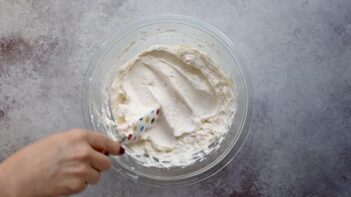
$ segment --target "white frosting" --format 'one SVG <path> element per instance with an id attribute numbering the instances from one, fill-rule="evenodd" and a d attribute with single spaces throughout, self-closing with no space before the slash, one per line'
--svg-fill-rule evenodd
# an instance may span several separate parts
<path id="1" fill-rule="evenodd" d="M 151 110 L 161 106 L 161 117 L 150 130 L 142 136 L 142 140 L 136 143 L 128 144 L 129 149 L 128 154 L 143 165 L 148 166 L 161 167 L 186 166 L 202 159 L 212 151 L 218 147 L 225 134 L 230 128 L 235 113 L 235 100 L 232 80 L 229 74 L 224 73 L 208 56 L 194 48 L 176 45 L 166 46 L 154 46 L 139 55 L 122 66 L 114 80 L 112 87 L 112 110 L 115 118 L 118 131 L 123 132 L 125 127 Z"/>

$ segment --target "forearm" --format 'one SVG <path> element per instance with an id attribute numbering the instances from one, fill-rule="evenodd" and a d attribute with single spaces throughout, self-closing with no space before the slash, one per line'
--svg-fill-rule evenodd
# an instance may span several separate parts
<path id="1" fill-rule="evenodd" d="M 0 165 L 0 196 L 4 196 L 13 197 L 20 196 L 17 190 L 18 189 L 15 185 L 15 184 L 12 176 L 8 174 L 9 168 L 8 170 L 5 162 L 2 162 Z"/>

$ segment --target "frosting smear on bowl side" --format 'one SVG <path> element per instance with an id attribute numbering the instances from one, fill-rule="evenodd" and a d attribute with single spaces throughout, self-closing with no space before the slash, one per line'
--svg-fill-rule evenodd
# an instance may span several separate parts
<path id="1" fill-rule="evenodd" d="M 195 48 L 181 45 L 156 45 L 143 52 L 123 65 L 118 72 L 112 84 L 111 102 L 112 110 L 116 123 L 118 132 L 128 137 L 130 125 L 137 119 L 153 109 L 160 107 L 161 113 L 156 123 L 137 142 L 128 144 L 129 151 L 127 153 L 143 165 L 163 168 L 187 166 L 195 162 L 203 159 L 214 150 L 218 148 L 226 133 L 230 129 L 235 113 L 235 98 L 232 77 L 226 73 L 206 54 Z"/>

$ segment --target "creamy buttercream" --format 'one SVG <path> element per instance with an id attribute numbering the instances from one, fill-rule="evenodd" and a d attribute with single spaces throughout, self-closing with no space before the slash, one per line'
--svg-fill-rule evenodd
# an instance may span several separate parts
<path id="1" fill-rule="evenodd" d="M 161 106 L 161 114 L 159 119 L 148 132 L 143 135 L 140 141 L 128 144 L 128 154 L 145 166 L 163 167 L 186 166 L 203 159 L 215 149 L 219 147 L 220 143 L 231 125 L 235 111 L 235 98 L 233 89 L 233 81 L 230 74 L 225 73 L 208 55 L 192 47 L 176 45 L 157 45 L 143 52 L 120 67 L 112 85 L 112 110 L 119 133 L 126 135 L 128 125 L 151 110 Z"/>

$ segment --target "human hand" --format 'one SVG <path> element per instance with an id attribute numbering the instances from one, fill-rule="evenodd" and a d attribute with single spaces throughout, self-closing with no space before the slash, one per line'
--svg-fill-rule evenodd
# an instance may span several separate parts
<path id="1" fill-rule="evenodd" d="M 123 154 L 124 150 L 118 143 L 99 133 L 80 129 L 73 129 L 73 130 L 52 135 L 20 150 L 0 164 L 0 196 L 57 196 L 73 194 L 84 190 L 88 184 L 96 184 L 100 177 L 100 172 L 105 171 L 111 167 L 111 161 L 107 154 L 119 155 Z"/>

